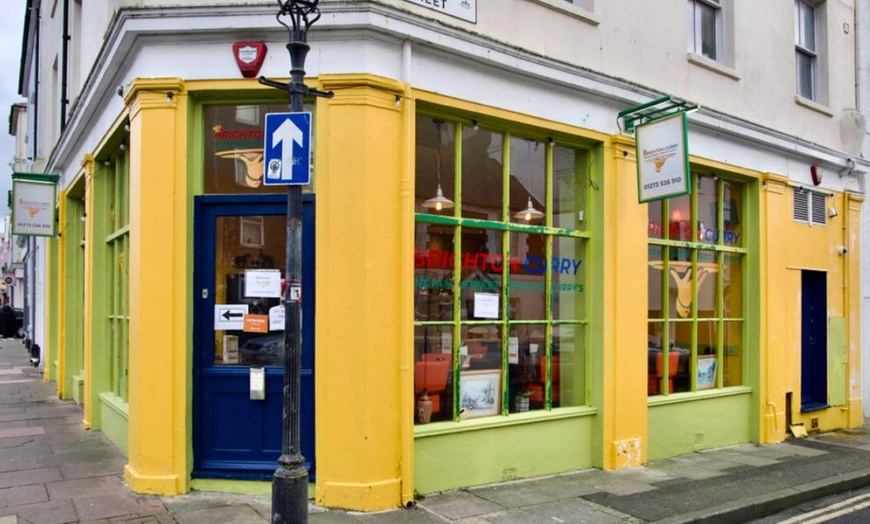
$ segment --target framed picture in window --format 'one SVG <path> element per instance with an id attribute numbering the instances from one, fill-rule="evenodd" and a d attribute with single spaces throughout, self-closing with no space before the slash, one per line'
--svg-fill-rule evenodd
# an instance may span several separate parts
<path id="1" fill-rule="evenodd" d="M 501 370 L 496 369 L 492 370 L 462 370 L 460 377 L 460 406 L 465 414 L 465 418 L 471 418 L 495 415 L 501 413 Z"/>
<path id="2" fill-rule="evenodd" d="M 716 380 L 717 360 L 715 355 L 699 355 L 697 361 L 696 380 L 697 390 L 711 389 L 716 386 Z"/>
<path id="3" fill-rule="evenodd" d="M 240 240 L 241 246 L 248 247 L 264 247 L 264 220 L 262 216 L 240 216 L 240 230 L 241 236 Z"/>

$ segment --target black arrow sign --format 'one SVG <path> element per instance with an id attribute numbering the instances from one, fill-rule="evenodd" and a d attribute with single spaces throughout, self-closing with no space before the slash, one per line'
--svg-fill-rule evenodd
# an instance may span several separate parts
<path id="1" fill-rule="evenodd" d="M 244 313 L 240 312 L 235 312 L 231 310 L 227 310 L 221 315 L 225 320 L 229 321 L 232 318 L 242 318 L 244 317 Z"/>

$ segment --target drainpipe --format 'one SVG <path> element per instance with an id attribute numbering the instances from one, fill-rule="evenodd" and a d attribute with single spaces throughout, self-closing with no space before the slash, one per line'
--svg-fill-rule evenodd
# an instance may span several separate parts
<path id="1" fill-rule="evenodd" d="M 60 105 L 61 109 L 60 122 L 60 127 L 61 133 L 65 130 L 67 117 L 68 97 L 68 60 L 70 35 L 69 30 L 69 0 L 64 0 L 63 9 L 63 26 L 62 49 L 61 95 Z"/>

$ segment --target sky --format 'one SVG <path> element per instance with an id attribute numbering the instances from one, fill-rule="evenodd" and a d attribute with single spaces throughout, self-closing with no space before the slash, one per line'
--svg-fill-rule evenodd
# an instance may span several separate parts
<path id="1" fill-rule="evenodd" d="M 8 132 L 8 119 L 12 104 L 25 101 L 18 93 L 22 32 L 25 9 L 27 0 L 3 0 L 4 21 L 0 26 L 0 71 L 5 71 L 0 76 L 0 160 L 2 167 L 0 171 L 0 210 L 5 215 L 8 210 L 6 194 L 11 187 L 11 164 L 15 151 L 15 140 Z"/>

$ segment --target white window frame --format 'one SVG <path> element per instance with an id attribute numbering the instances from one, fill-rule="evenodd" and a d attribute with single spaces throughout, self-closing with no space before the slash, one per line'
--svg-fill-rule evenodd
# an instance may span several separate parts
<path id="1" fill-rule="evenodd" d="M 724 18 L 724 0 L 688 0 L 689 41 L 689 51 L 696 54 L 717 62 L 724 63 L 725 59 L 724 39 L 723 34 L 725 29 Z M 715 14 L 714 34 L 714 56 L 705 55 L 703 49 L 704 39 L 704 32 L 702 20 L 703 9 L 698 9 L 699 4 L 712 8 Z"/>
<path id="2" fill-rule="evenodd" d="M 819 80 L 819 49 L 820 37 L 819 24 L 820 14 L 816 3 L 804 0 L 795 0 L 794 20 L 795 24 L 795 58 L 796 90 L 799 97 L 818 102 L 820 89 Z M 810 93 L 804 93 L 801 89 L 801 82 L 802 74 L 800 57 L 808 57 L 810 61 Z M 807 39 L 803 32 L 803 13 L 802 8 L 811 10 L 813 17 L 813 24 L 812 47 L 808 45 Z"/>

